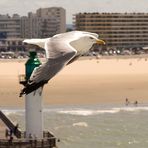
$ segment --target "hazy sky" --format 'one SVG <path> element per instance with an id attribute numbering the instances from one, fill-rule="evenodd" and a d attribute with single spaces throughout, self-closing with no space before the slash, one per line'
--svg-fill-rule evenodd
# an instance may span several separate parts
<path id="1" fill-rule="evenodd" d="M 9 13 L 10 15 L 14 13 L 17 13 L 21 15 L 28 15 L 26 14 L 30 11 L 34 12 L 37 10 L 36 9 L 40 8 L 56 6 L 65 8 L 66 10 L 67 19 L 67 23 L 72 23 L 72 14 L 75 14 L 81 12 L 148 12 L 148 0 L 0 0 L 0 14 L 5 14 Z"/>

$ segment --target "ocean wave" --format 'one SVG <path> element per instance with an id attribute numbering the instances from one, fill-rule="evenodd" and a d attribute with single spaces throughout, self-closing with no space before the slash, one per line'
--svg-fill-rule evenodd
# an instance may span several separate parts
<path id="1" fill-rule="evenodd" d="M 20 109 L 9 109 L 11 110 L 7 109 L 4 109 L 2 110 L 5 115 L 9 116 L 13 114 L 18 115 L 23 115 L 25 111 Z"/>
<path id="2" fill-rule="evenodd" d="M 115 108 L 113 108 L 114 110 L 123 111 L 133 112 L 136 111 L 148 111 L 148 107 L 144 106 L 146 107 L 130 107 L 126 106 L 128 107 Z"/>
<path id="3" fill-rule="evenodd" d="M 100 114 L 109 113 L 113 114 L 111 113 L 115 113 L 119 112 L 116 108 L 115 110 L 113 109 L 110 109 L 106 110 L 67 110 L 59 111 L 58 113 L 64 114 L 77 115 L 86 116 Z"/>
<path id="4" fill-rule="evenodd" d="M 83 116 L 87 116 L 101 114 L 113 114 L 121 112 L 129 112 L 144 111 L 148 111 L 148 107 L 116 107 L 118 108 L 105 109 L 93 110 L 87 109 L 89 110 L 85 109 L 80 109 L 64 110 L 58 111 L 58 113 L 63 114 L 78 115 Z"/>
<path id="5" fill-rule="evenodd" d="M 85 122 L 76 122 L 78 123 L 73 123 L 73 127 L 74 126 L 87 127 L 88 127 L 88 124 Z"/>
<path id="6" fill-rule="evenodd" d="M 81 115 L 86 116 L 94 114 L 94 111 L 92 110 L 61 110 L 63 111 L 58 111 L 58 113 L 65 114 L 77 115 Z"/>
<path id="7" fill-rule="evenodd" d="M 80 108 L 82 107 L 78 108 L 71 108 L 73 109 L 68 108 L 64 109 L 66 108 L 47 108 L 43 109 L 43 112 L 46 113 L 55 113 L 62 114 L 73 115 L 84 116 L 88 116 L 100 114 L 115 114 L 121 112 L 131 112 L 144 111 L 148 111 L 148 107 L 146 106 L 141 107 L 143 106 L 136 107 L 132 106 L 126 106 L 124 107 L 119 107 L 107 108 L 103 107 L 105 108 L 101 108 L 97 107 L 100 109 L 95 108 L 97 109 L 92 109 Z M 18 115 L 23 115 L 25 114 L 25 110 L 23 109 L 1 109 L 5 114 L 6 115 L 8 116 L 13 114 Z"/>

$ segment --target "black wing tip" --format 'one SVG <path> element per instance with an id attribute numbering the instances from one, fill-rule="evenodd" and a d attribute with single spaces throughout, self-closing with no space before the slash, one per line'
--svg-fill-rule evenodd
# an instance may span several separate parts
<path id="1" fill-rule="evenodd" d="M 25 90 L 27 88 L 25 88 L 23 89 L 22 89 L 19 95 L 19 97 L 22 97 L 25 93 L 26 95 Z"/>
<path id="2" fill-rule="evenodd" d="M 42 81 L 38 83 L 34 83 L 30 85 L 28 83 L 21 91 L 19 97 L 22 97 L 23 95 L 27 95 L 41 87 L 42 87 L 47 83 L 49 82 L 47 81 Z"/>

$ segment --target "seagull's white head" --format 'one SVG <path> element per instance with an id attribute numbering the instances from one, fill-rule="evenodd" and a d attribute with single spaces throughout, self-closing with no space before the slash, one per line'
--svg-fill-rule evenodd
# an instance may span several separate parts
<path id="1" fill-rule="evenodd" d="M 92 45 L 96 43 L 99 44 L 103 44 L 104 46 L 105 42 L 102 40 L 98 39 L 98 35 L 94 33 L 87 32 L 77 31 L 75 35 L 75 39 L 74 40 L 70 42 L 70 45 L 77 50 L 77 52 L 81 53 L 85 53 L 85 52 L 89 51 L 89 50 L 92 46 Z"/>

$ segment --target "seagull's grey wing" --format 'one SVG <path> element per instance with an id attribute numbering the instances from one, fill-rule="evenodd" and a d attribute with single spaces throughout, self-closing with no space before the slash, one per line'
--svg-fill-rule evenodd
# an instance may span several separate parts
<path id="1" fill-rule="evenodd" d="M 20 95 L 21 97 L 24 94 L 28 94 L 42 86 L 46 83 L 60 71 L 70 60 L 72 58 L 75 56 L 76 52 L 72 47 L 67 44 L 63 44 L 56 42 L 52 42 L 52 44 L 51 45 L 48 41 L 47 44 L 45 46 L 49 53 L 49 57 L 47 61 L 43 64 L 36 68 L 34 70 L 28 82 L 22 91 Z M 56 43 L 56 45 L 53 44 Z M 56 50 L 53 50 L 54 49 Z"/>
<path id="2" fill-rule="evenodd" d="M 56 73 L 60 71 L 63 67 L 65 65 L 76 55 L 77 51 L 71 46 L 70 46 L 68 42 L 66 42 L 59 40 L 52 40 L 48 39 L 45 43 L 45 49 L 48 55 L 47 61 L 43 64 L 36 68 L 34 70 L 30 78 L 30 83 L 35 82 L 37 83 L 43 80 L 47 81 L 53 77 Z"/>
<path id="3" fill-rule="evenodd" d="M 81 55 L 82 54 L 78 54 L 72 58 L 67 64 L 68 65 L 72 63 L 78 59 Z"/>

